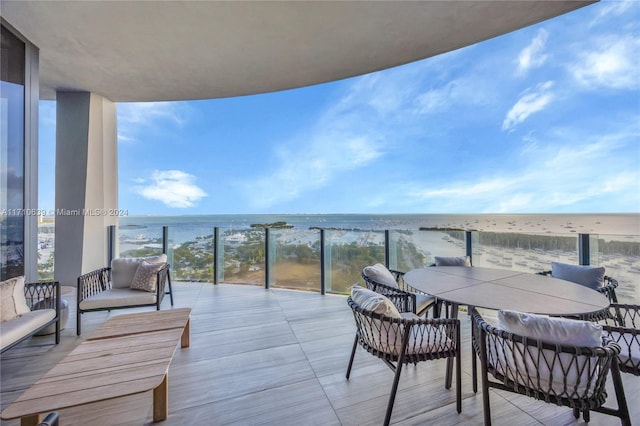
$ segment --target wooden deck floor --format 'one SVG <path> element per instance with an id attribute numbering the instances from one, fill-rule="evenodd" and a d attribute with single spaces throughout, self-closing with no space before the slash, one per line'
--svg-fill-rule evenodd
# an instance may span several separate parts
<path id="1" fill-rule="evenodd" d="M 174 283 L 175 307 L 192 307 L 191 347 L 177 350 L 169 371 L 169 417 L 162 425 L 377 425 L 382 423 L 393 374 L 381 361 L 362 350 L 358 349 L 350 381 L 344 377 L 354 335 L 353 317 L 344 297 L 312 293 L 226 284 Z M 473 394 L 471 387 L 470 364 L 469 319 L 463 315 L 463 379 L 463 411 L 458 415 L 455 409 L 455 391 L 443 389 L 445 361 L 424 362 L 403 370 L 392 419 L 394 425 L 483 425 L 481 393 Z M 69 320 L 60 345 L 53 345 L 53 337 L 36 337 L 3 354 L 0 362 L 1 406 L 6 406 L 83 340 L 75 335 L 74 294 L 68 296 L 70 307 Z M 143 425 L 152 423 L 152 394 L 147 393 L 60 411 L 62 425 Z M 492 417 L 495 425 L 567 425 L 584 423 L 574 419 L 570 409 L 546 404 L 522 396 L 491 390 Z M 640 378 L 624 374 L 624 383 L 633 423 L 640 424 L 640 406 L 636 403 L 640 388 Z M 148 308 L 84 314 L 82 335 L 88 335 L 110 316 L 147 310 Z M 593 412 L 590 425 L 619 425 L 619 419 Z M 19 425 L 19 420 L 1 422 L 6 426 Z M 169 299 L 165 298 L 163 309 L 170 309 Z M 609 405 L 616 403 L 610 391 Z"/>

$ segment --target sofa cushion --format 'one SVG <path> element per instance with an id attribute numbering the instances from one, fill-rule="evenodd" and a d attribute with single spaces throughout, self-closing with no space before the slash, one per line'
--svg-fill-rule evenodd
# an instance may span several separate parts
<path id="1" fill-rule="evenodd" d="M 30 308 L 27 304 L 24 289 L 25 284 L 24 280 L 24 276 L 19 276 L 0 282 L 0 320 L 1 322 L 12 320 L 21 315 L 30 312 Z"/>
<path id="2" fill-rule="evenodd" d="M 139 265 L 130 287 L 132 289 L 150 292 L 156 292 L 157 280 L 157 272 L 161 270 L 165 265 L 164 263 L 150 263 L 146 261 L 142 261 Z"/>
<path id="3" fill-rule="evenodd" d="M 130 288 L 139 265 L 142 261 L 146 261 L 149 263 L 166 263 L 167 259 L 166 253 L 156 256 L 136 258 L 121 258 L 113 259 L 111 263 L 111 279 L 113 288 Z"/>
<path id="4" fill-rule="evenodd" d="M 81 301 L 80 304 L 80 309 L 85 310 L 106 308 L 113 307 L 111 308 L 143 305 L 148 305 L 156 303 L 156 293 L 144 292 L 127 288 L 127 289 L 114 289 L 103 291 Z"/>
<path id="5" fill-rule="evenodd" d="M 42 310 L 38 310 L 30 311 L 21 315 L 10 321 L 3 322 L 1 326 L 0 339 L 0 349 L 3 349 L 24 337 L 33 333 L 39 328 L 47 324 L 55 318 L 56 312 L 54 309 L 44 309 Z"/>
<path id="6" fill-rule="evenodd" d="M 602 287 L 604 283 L 605 268 L 580 265 L 573 265 L 556 262 L 552 262 L 552 277 L 569 281 L 580 284 L 593 289 L 597 289 Z"/>
<path id="7" fill-rule="evenodd" d="M 466 266 L 468 267 L 472 266 L 470 260 L 469 256 L 448 257 L 442 256 L 434 256 L 435 266 Z"/>
<path id="8" fill-rule="evenodd" d="M 386 285 L 394 288 L 398 288 L 398 284 L 395 279 L 393 275 L 386 266 L 380 263 L 376 263 L 375 265 L 370 266 L 366 266 L 363 270 L 364 275 L 374 281 L 378 283 Z"/>

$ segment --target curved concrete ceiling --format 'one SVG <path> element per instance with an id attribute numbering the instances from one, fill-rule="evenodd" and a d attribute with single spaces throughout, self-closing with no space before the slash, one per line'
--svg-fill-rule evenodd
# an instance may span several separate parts
<path id="1" fill-rule="evenodd" d="M 4 19 L 40 49 L 40 75 L 41 99 L 54 99 L 56 90 L 77 90 L 94 92 L 116 102 L 208 99 L 253 94 L 300 87 L 360 75 L 430 57 L 521 28 L 584 6 L 592 1 L 394 1 L 376 2 L 354 1 L 259 1 L 255 2 L 209 1 L 58 1 L 2 0 L 0 10 Z"/>

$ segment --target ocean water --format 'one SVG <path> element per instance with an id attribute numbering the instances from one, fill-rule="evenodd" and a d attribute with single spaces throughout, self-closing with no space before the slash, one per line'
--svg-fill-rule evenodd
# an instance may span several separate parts
<path id="1" fill-rule="evenodd" d="M 261 224 L 284 222 L 297 228 L 308 229 L 312 227 L 369 230 L 417 230 L 421 228 L 446 228 L 494 232 L 569 235 L 573 233 L 594 234 L 606 239 L 623 239 L 633 241 L 640 241 L 640 213 L 611 213 L 609 214 L 313 214 L 189 215 L 167 216 L 131 216 L 121 217 L 119 223 L 119 231 L 121 239 L 159 238 L 162 234 L 162 226 L 168 226 L 170 230 L 170 237 L 173 242 L 180 243 L 192 240 L 199 236 L 211 235 L 215 226 L 224 231 L 248 229 L 252 224 Z"/>
<path id="2" fill-rule="evenodd" d="M 411 256 L 411 250 L 417 251 L 427 263 L 432 262 L 435 255 L 448 256 L 465 255 L 464 242 L 450 238 L 445 231 L 419 232 L 420 228 L 431 228 L 473 230 L 481 233 L 520 234 L 577 237 L 578 234 L 589 234 L 605 241 L 624 242 L 620 247 L 627 247 L 620 252 L 610 252 L 608 248 L 596 246 L 592 248 L 591 264 L 605 267 L 608 274 L 618 279 L 620 286 L 617 291 L 619 300 L 640 302 L 640 256 L 629 254 L 627 242 L 640 244 L 640 214 L 520 214 L 435 215 L 431 214 L 368 214 L 295 214 L 291 215 L 247 215 L 151 216 L 121 217 L 119 224 L 119 252 L 143 247 L 159 249 L 163 226 L 169 226 L 169 243 L 172 248 L 213 234 L 215 226 L 228 238 L 244 238 L 240 231 L 250 228 L 252 224 L 270 224 L 282 221 L 295 228 L 273 233 L 278 242 L 289 244 L 313 244 L 319 237 L 316 228 L 345 230 L 329 233 L 330 244 L 384 245 L 384 230 L 411 231 L 394 233 L 391 237 L 403 242 L 393 247 L 412 247 L 408 251 L 398 253 L 407 268 L 421 267 Z M 474 243 L 474 266 L 506 268 L 533 273 L 551 269 L 552 261 L 578 264 L 577 239 L 575 249 L 546 248 L 527 246 L 512 247 L 493 243 Z M 195 243 L 190 246 L 197 251 L 201 244 Z"/>

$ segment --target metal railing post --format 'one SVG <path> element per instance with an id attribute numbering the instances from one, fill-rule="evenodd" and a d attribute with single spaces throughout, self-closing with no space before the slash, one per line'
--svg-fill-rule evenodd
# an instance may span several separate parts
<path id="1" fill-rule="evenodd" d="M 471 264 L 473 264 L 473 260 L 472 255 L 473 251 L 472 242 L 472 231 L 465 231 L 466 254 L 469 258 L 471 262 Z"/>
<path id="2" fill-rule="evenodd" d="M 580 265 L 590 265 L 590 234 L 578 234 L 578 257 Z"/>
<path id="3" fill-rule="evenodd" d="M 169 227 L 165 225 L 164 227 L 163 225 L 162 240 L 162 253 L 167 255 L 168 251 L 169 233 Z"/>
<path id="4" fill-rule="evenodd" d="M 320 274 L 321 295 L 325 295 L 326 291 L 325 274 L 325 229 L 320 229 Z"/>
<path id="5" fill-rule="evenodd" d="M 385 244 L 384 248 L 385 258 L 385 264 L 388 269 L 390 266 L 390 234 L 389 230 L 385 230 L 384 232 Z"/>
<path id="6" fill-rule="evenodd" d="M 219 254 L 219 227 L 214 227 L 213 254 L 213 281 L 214 285 L 218 284 L 218 276 L 219 258 L 218 260 Z"/>
<path id="7" fill-rule="evenodd" d="M 108 265 L 111 265 L 112 260 L 115 258 L 116 232 L 116 225 L 109 225 L 107 228 L 107 247 Z"/>
<path id="8" fill-rule="evenodd" d="M 265 289 L 269 289 L 270 276 L 269 257 L 269 245 L 270 233 L 270 229 L 269 227 L 265 227 Z"/>

